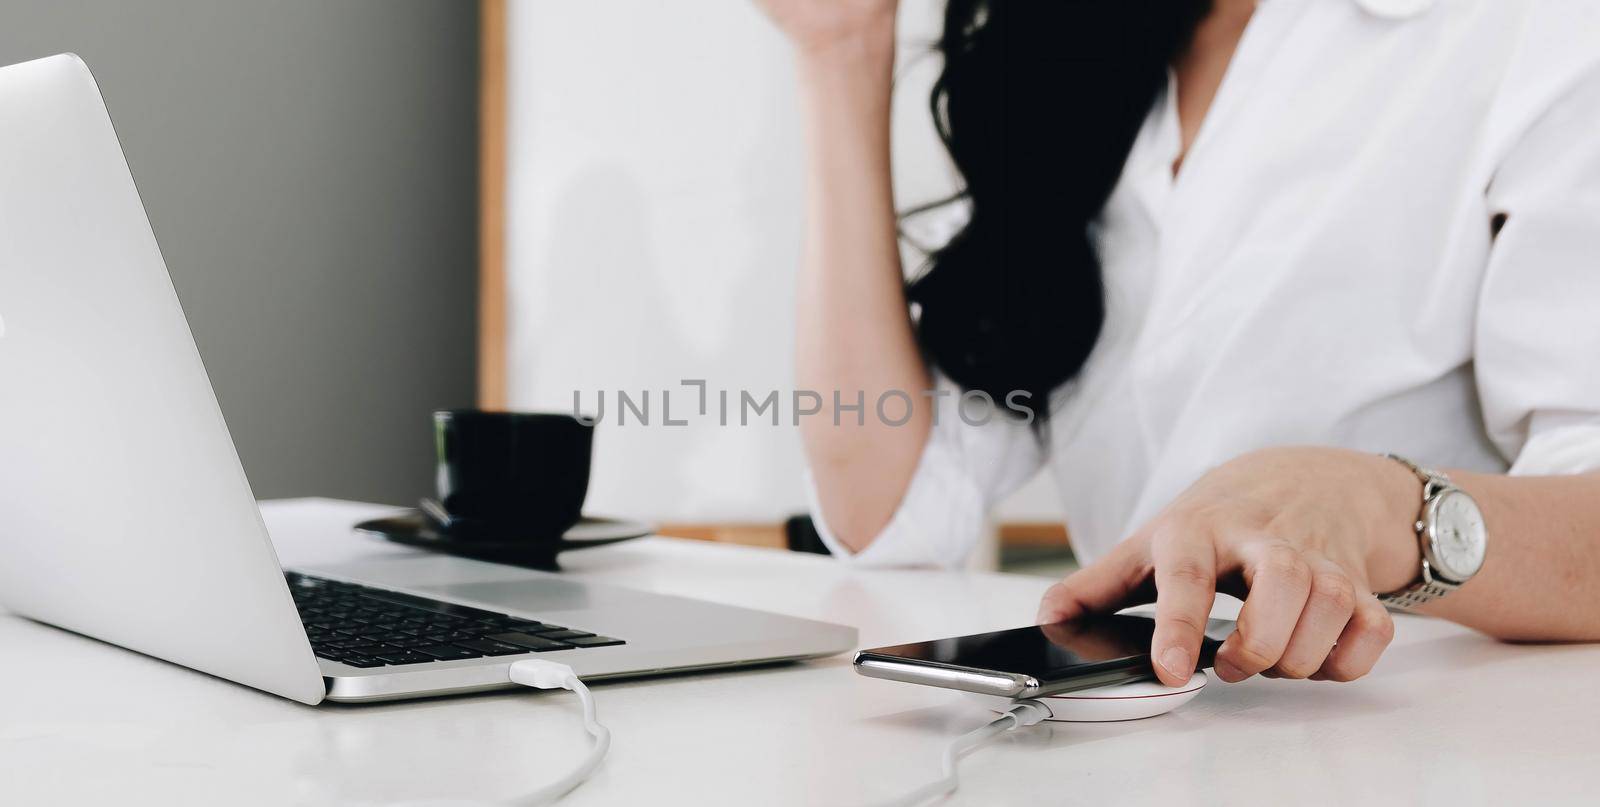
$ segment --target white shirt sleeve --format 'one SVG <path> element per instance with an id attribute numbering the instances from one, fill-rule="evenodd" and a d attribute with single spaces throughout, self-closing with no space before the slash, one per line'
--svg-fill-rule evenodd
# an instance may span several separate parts
<path id="1" fill-rule="evenodd" d="M 1590 67 L 1522 133 L 1497 169 L 1488 194 L 1491 211 L 1506 218 L 1494 244 L 1482 286 L 1475 339 L 1475 368 L 1487 433 L 1519 475 L 1568 474 L 1600 469 L 1600 71 Z"/>
<path id="2" fill-rule="evenodd" d="M 961 415 L 961 392 L 941 378 L 937 387 L 949 394 L 936 400 L 935 419 L 917 467 L 893 516 L 867 548 L 856 554 L 838 540 L 828 526 L 817 497 L 815 484 L 809 469 L 805 475 L 810 510 L 818 535 L 835 557 L 870 566 L 928 566 L 950 568 L 961 566 L 980 538 L 989 509 L 1036 474 L 1043 463 L 1045 450 L 1032 428 L 1023 421 L 1009 416 L 1000 402 L 985 418 L 979 416 L 981 401 L 968 404 L 966 419 Z"/>

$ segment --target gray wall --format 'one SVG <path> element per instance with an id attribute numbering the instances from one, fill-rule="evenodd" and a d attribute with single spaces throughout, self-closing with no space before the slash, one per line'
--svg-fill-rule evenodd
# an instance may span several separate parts
<path id="1" fill-rule="evenodd" d="M 472 404 L 475 375 L 477 3 L 454 0 L 0 0 L 0 65 L 70 50 L 84 57 L 97 77 L 218 396 L 258 498 L 322 495 L 401 503 L 431 488 L 430 409 Z"/>

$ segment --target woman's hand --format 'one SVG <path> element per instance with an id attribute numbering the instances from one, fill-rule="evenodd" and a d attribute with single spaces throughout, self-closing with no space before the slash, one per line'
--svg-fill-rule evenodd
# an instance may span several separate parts
<path id="1" fill-rule="evenodd" d="M 1398 590 L 1413 581 L 1421 560 L 1412 527 L 1422 502 L 1420 480 L 1398 463 L 1383 457 L 1340 449 L 1298 448 L 1265 450 L 1244 455 L 1206 474 L 1153 520 L 1103 558 L 1052 587 L 1043 598 L 1038 621 L 1047 624 L 1089 612 L 1105 612 L 1154 599 L 1157 613 L 1152 652 L 1158 677 L 1171 686 L 1190 678 L 1216 591 L 1244 599 L 1237 630 L 1218 650 L 1214 671 L 1225 682 L 1236 682 L 1258 673 L 1276 677 L 1350 681 L 1369 672 L 1393 636 L 1393 621 L 1372 592 Z"/>
<path id="2" fill-rule="evenodd" d="M 758 4 L 802 51 L 821 51 L 868 36 L 884 35 L 891 38 L 898 0 L 756 0 Z"/>

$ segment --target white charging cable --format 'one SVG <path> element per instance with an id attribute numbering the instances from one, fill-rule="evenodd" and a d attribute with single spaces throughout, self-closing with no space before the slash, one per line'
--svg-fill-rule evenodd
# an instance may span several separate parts
<path id="1" fill-rule="evenodd" d="M 961 758 L 1002 734 L 1024 727 L 1035 725 L 1052 716 L 1049 708 L 1039 701 L 1029 699 L 1016 701 L 1006 712 L 994 720 L 955 739 L 947 748 L 943 756 L 942 778 L 904 796 L 884 804 L 883 807 L 913 807 L 952 794 L 958 787 L 958 766 Z"/>
<path id="2" fill-rule="evenodd" d="M 545 804 L 561 798 L 584 782 L 600 764 L 608 751 L 611 739 L 609 730 L 597 721 L 595 701 L 591 692 L 568 665 L 541 659 L 528 659 L 513 663 L 509 669 L 510 680 L 521 685 L 542 689 L 563 688 L 571 691 L 580 699 L 586 729 L 595 741 L 589 753 L 582 763 L 561 779 L 517 801 L 524 804 Z"/>

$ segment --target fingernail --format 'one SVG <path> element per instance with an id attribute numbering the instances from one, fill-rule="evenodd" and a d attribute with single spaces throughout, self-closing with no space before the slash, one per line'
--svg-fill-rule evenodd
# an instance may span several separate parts
<path id="1" fill-rule="evenodd" d="M 1194 669 L 1189 655 L 1184 649 L 1177 647 L 1170 647 L 1160 655 L 1160 663 L 1171 675 L 1180 681 L 1185 682 L 1192 676 Z"/>
<path id="2" fill-rule="evenodd" d="M 1245 676 L 1242 670 L 1223 660 L 1219 659 L 1214 663 L 1214 670 L 1224 682 L 1233 683 L 1243 680 Z"/>

